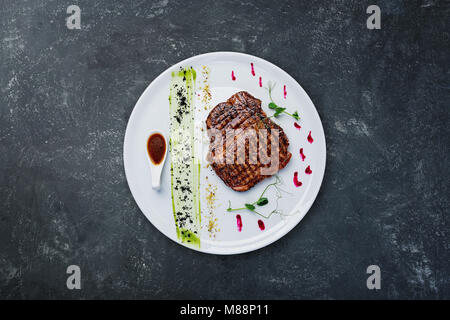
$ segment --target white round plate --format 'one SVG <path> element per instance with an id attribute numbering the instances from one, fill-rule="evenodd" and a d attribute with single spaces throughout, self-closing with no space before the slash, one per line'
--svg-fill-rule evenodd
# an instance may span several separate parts
<path id="1" fill-rule="evenodd" d="M 267 87 L 269 81 L 276 84 L 272 96 L 276 103 L 291 113 L 298 110 L 300 130 L 295 127 L 293 118 L 284 114 L 273 120 L 282 127 L 290 141 L 289 150 L 292 154 L 291 162 L 277 174 L 282 179 L 282 196 L 278 201 L 278 213 L 272 214 L 269 219 L 265 219 L 247 210 L 227 212 L 229 200 L 234 209 L 256 200 L 267 185 L 275 180 L 275 177 L 267 178 L 248 191 L 244 192 L 237 192 L 227 187 L 208 165 L 203 161 L 201 168 L 201 201 L 202 223 L 200 248 L 192 248 L 202 252 L 216 254 L 237 254 L 259 249 L 281 238 L 300 222 L 313 203 L 319 191 L 325 171 L 326 155 L 325 137 L 321 121 L 313 103 L 301 86 L 284 71 L 266 60 L 247 54 L 228 52 L 216 52 L 191 57 L 169 68 L 156 78 L 146 89 L 135 105 L 127 126 L 124 143 L 124 164 L 126 176 L 131 192 L 139 207 L 152 224 L 165 235 L 178 243 L 183 244 L 177 239 L 176 228 L 171 203 L 170 170 L 170 152 L 168 153 L 161 179 L 161 188 L 158 192 L 151 188 L 151 175 L 146 147 L 146 143 L 150 133 L 156 130 L 169 137 L 169 89 L 171 81 L 171 73 L 181 67 L 193 67 L 196 71 L 195 115 L 196 121 L 203 123 L 212 107 L 227 100 L 232 94 L 243 90 L 262 100 L 262 107 L 269 116 L 274 112 L 268 108 L 269 98 Z M 259 208 L 263 214 L 267 214 L 275 208 L 277 202 L 274 188 L 270 188 L 267 194 L 269 205 Z M 208 208 L 206 198 L 208 185 L 215 189 L 216 200 L 214 209 Z M 210 87 L 211 99 L 205 106 L 203 98 L 206 82 Z M 241 232 L 237 229 L 236 214 L 241 216 L 243 225 Z M 302 186 L 296 187 L 293 182 L 293 177 L 296 170 Z M 303 162 L 298 151 L 303 147 L 306 157 Z M 263 220 L 266 230 L 259 229 L 258 220 Z M 304 173 L 308 165 L 312 169 L 312 175 Z M 314 142 L 310 143 L 307 138 L 310 131 Z M 214 227 L 210 232 L 208 225 Z M 209 70 L 207 78 L 205 69 Z M 283 92 L 286 85 L 286 96 Z M 235 80 L 231 79 L 234 72 Z"/>

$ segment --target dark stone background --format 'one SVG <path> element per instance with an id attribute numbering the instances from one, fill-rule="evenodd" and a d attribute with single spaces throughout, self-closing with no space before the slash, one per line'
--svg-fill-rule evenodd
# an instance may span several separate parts
<path id="1" fill-rule="evenodd" d="M 449 199 L 450 5 L 448 1 L 359 1 L 186 1 L 182 0 L 140 1 L 59 1 L 0 1 L 0 298 L 310 298 L 316 299 L 371 298 L 450 298 Z M 303 221 L 285 237 L 262 250 L 237 256 L 212 256 L 188 250 L 167 239 L 147 221 L 134 202 L 125 179 L 122 158 L 123 137 L 129 116 L 139 96 L 154 78 L 172 64 L 196 54 L 224 50 L 251 53 L 275 63 L 296 78 L 312 98 L 322 118 L 327 140 L 327 168 L 322 189 L 314 205 Z M 380 265 L 382 274 L 382 289 L 376 292 L 366 289 L 366 267 L 372 264 Z M 71 264 L 80 265 L 82 272 L 82 291 L 66 289 L 66 267 Z M 68 30 L 65 23 L 66 9 L 72 3 L 81 7 L 82 30 Z M 366 9 L 370 3 L 380 5 L 382 15 L 382 30 L 368 30 Z"/>

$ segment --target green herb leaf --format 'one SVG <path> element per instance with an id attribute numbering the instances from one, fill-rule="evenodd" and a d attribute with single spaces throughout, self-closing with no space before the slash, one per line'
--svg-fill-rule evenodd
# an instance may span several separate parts
<path id="1" fill-rule="evenodd" d="M 275 103 L 271 102 L 272 103 L 269 103 L 268 107 L 271 109 L 277 109 L 278 107 Z"/>
<path id="2" fill-rule="evenodd" d="M 251 204 L 245 204 L 245 207 L 248 209 L 253 211 L 255 208 L 255 206 Z"/>
<path id="3" fill-rule="evenodd" d="M 279 107 L 275 109 L 275 112 L 274 117 L 276 117 L 282 113 L 283 113 L 283 111 L 287 108 L 283 108 Z"/>
<path id="4" fill-rule="evenodd" d="M 299 116 L 297 111 L 296 111 L 292 114 L 293 118 L 296 118 L 294 119 L 299 120 Z"/>
<path id="5" fill-rule="evenodd" d="M 231 201 L 229 199 L 228 203 L 229 205 L 227 209 L 228 212 L 232 211 L 231 205 Z"/>
<path id="6" fill-rule="evenodd" d="M 263 206 L 267 204 L 268 204 L 269 201 L 268 200 L 266 197 L 262 197 L 264 198 L 260 198 L 257 202 L 258 207 L 259 206 Z"/>
<path id="7" fill-rule="evenodd" d="M 278 187 L 281 183 L 281 178 L 280 180 L 279 176 L 275 175 L 276 181 L 267 185 L 261 194 L 257 201 L 256 201 L 252 203 L 247 203 L 243 206 L 245 207 L 235 208 L 231 208 L 231 201 L 227 201 L 229 202 L 229 206 L 227 210 L 228 211 L 249 210 L 253 213 L 258 215 L 266 219 L 270 218 L 271 215 L 275 213 L 280 213 L 281 215 L 281 211 L 277 209 L 278 207 L 278 200 L 281 196 L 279 192 L 284 191 Z M 270 187 L 272 187 L 276 188 L 277 193 L 276 194 L 277 198 L 276 203 L 276 208 L 269 213 L 268 215 L 264 215 L 259 212 L 255 210 L 255 203 L 259 206 L 263 206 L 267 204 L 269 202 L 268 198 L 264 197 L 264 196 L 266 192 Z"/>

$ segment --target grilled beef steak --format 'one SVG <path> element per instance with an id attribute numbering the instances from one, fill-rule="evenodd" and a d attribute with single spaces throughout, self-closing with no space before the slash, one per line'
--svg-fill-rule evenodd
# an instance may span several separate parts
<path id="1" fill-rule="evenodd" d="M 289 141 L 283 129 L 269 119 L 261 107 L 261 100 L 257 99 L 244 90 L 233 95 L 225 103 L 220 103 L 212 109 L 206 120 L 206 124 L 210 141 L 210 145 L 208 157 L 212 167 L 220 178 L 235 191 L 246 191 L 262 180 L 274 174 L 287 165 L 292 155 L 288 150 Z"/>

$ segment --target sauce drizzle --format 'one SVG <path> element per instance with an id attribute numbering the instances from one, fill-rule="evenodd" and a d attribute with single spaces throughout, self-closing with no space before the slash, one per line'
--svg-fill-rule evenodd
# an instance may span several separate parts
<path id="1" fill-rule="evenodd" d="M 155 133 L 149 136 L 147 143 L 147 150 L 150 158 L 153 164 L 157 165 L 161 163 L 164 158 L 164 156 L 166 152 L 166 145 L 164 137 L 159 133 Z"/>
<path id="2" fill-rule="evenodd" d="M 260 75 L 259 80 L 259 86 L 262 87 L 262 78 Z"/>
<path id="3" fill-rule="evenodd" d="M 243 225 L 242 223 L 242 219 L 240 215 L 238 213 L 236 216 L 238 231 L 241 232 L 242 230 Z"/>
<path id="4" fill-rule="evenodd" d="M 294 122 L 294 127 L 298 129 L 301 129 L 301 127 L 298 123 Z"/>
<path id="5" fill-rule="evenodd" d="M 309 131 L 309 134 L 307 138 L 308 142 L 312 144 L 314 140 L 311 135 L 311 131 Z"/>
<path id="6" fill-rule="evenodd" d="M 235 81 L 236 79 L 234 72 L 235 71 L 232 71 L 231 76 L 232 80 Z"/>
<path id="7" fill-rule="evenodd" d="M 300 148 L 300 154 L 302 161 L 304 161 L 306 157 L 303 152 L 303 148 Z"/>
<path id="8" fill-rule="evenodd" d="M 258 225 L 261 231 L 265 230 L 265 225 L 263 221 L 262 220 L 258 220 Z"/>
<path id="9" fill-rule="evenodd" d="M 287 93 L 286 89 L 286 85 L 285 84 L 283 88 L 284 94 L 284 99 L 286 99 Z"/>
<path id="10" fill-rule="evenodd" d="M 294 184 L 296 187 L 300 187 L 302 184 L 302 182 L 298 180 L 298 172 L 294 172 L 294 176 L 293 180 Z"/>
<path id="11" fill-rule="evenodd" d="M 255 72 L 253 63 L 251 63 L 251 72 L 253 76 L 255 76 Z"/>
<path id="12" fill-rule="evenodd" d="M 312 174 L 312 169 L 311 171 L 309 164 L 308 166 L 305 170 L 305 173 L 309 175 Z"/>

